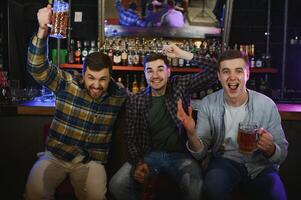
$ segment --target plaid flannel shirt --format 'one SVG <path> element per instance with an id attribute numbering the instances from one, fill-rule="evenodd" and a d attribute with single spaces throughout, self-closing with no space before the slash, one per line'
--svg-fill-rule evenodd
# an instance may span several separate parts
<path id="1" fill-rule="evenodd" d="M 131 9 L 127 9 L 127 10 L 123 7 L 120 1 L 121 0 L 116 0 L 116 9 L 118 10 L 119 14 L 119 24 L 122 25 L 127 26 L 131 26 L 146 27 L 147 25 L 147 23 L 139 17 L 139 16 L 135 11 Z"/>
<path id="2" fill-rule="evenodd" d="M 197 60 L 195 58 L 193 62 L 197 62 L 205 71 L 200 73 L 184 75 L 175 75 L 168 80 L 165 96 L 165 104 L 173 120 L 177 126 L 179 133 L 183 139 L 187 140 L 185 129 L 177 117 L 177 100 L 182 98 L 184 110 L 187 112 L 190 101 L 190 97 L 193 92 L 209 88 L 213 83 L 217 81 L 217 72 L 215 66 L 215 60 L 201 58 Z M 149 117 L 149 110 L 151 102 L 151 88 L 147 87 L 142 91 L 130 97 L 127 104 L 127 132 L 128 142 L 129 162 L 135 165 L 140 162 L 143 162 L 143 158 L 145 154 L 151 151 L 152 141 L 151 141 Z M 184 144 L 187 141 L 183 141 Z"/>
<path id="3" fill-rule="evenodd" d="M 27 70 L 37 82 L 46 86 L 56 95 L 56 104 L 54 116 L 48 136 L 47 140 L 46 149 L 57 157 L 66 161 L 70 161 L 78 155 L 85 155 L 85 161 L 92 160 L 100 161 L 102 163 L 106 163 L 106 161 L 112 134 L 113 125 L 122 106 L 127 96 L 126 90 L 120 87 L 111 79 L 109 87 L 106 93 L 97 99 L 93 99 L 88 93 L 84 86 L 83 80 L 76 80 L 72 78 L 71 74 L 55 66 L 49 65 L 47 57 L 47 39 L 39 39 L 35 35 L 29 45 L 28 52 Z"/>

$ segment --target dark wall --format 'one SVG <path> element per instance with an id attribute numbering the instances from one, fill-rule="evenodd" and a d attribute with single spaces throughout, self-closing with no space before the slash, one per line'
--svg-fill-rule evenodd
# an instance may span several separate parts
<path id="1" fill-rule="evenodd" d="M 235 43 L 240 44 L 255 44 L 255 51 L 259 54 L 266 52 L 266 37 L 265 33 L 267 30 L 267 5 L 268 0 L 235 0 L 233 8 L 232 23 L 230 35 L 230 46 L 234 46 Z M 300 77 L 301 73 L 301 45 L 300 41 L 301 33 L 301 14 L 300 10 L 301 4 L 301 0 L 288 0 L 288 16 L 287 43 L 286 50 L 287 52 L 285 70 L 285 79 L 283 80 L 287 89 L 292 89 L 296 92 L 301 91 L 301 81 Z M 278 74 L 271 79 L 273 88 L 281 88 L 282 76 L 283 49 L 284 21 L 284 15 L 285 1 L 281 0 L 271 0 L 270 44 L 271 67 L 278 69 Z M 290 45 L 290 39 L 296 36 L 299 38 L 298 45 Z"/>
<path id="2" fill-rule="evenodd" d="M 36 15 L 39 9 L 47 5 L 47 1 L 39 0 L 10 0 L 3 2 L 3 5 L 7 3 L 8 13 L 4 13 L 8 22 L 7 37 L 4 39 L 8 42 L 6 47 L 8 54 L 6 59 L 10 79 L 19 79 L 20 81 L 21 87 L 37 86 L 35 82 L 27 73 L 25 68 L 26 66 L 27 49 L 28 43 L 33 34 L 37 31 L 38 25 Z M 71 9 L 71 38 L 82 40 L 86 39 L 89 40 L 97 40 L 98 36 L 98 12 L 97 8 L 98 2 L 97 0 L 87 0 L 83 1 L 79 0 L 72 0 Z M 74 22 L 74 12 L 82 12 L 82 22 Z M 49 41 L 49 49 L 56 48 L 57 44 L 56 39 L 50 38 Z M 67 39 L 61 39 L 61 48 L 67 48 Z"/>
<path id="3" fill-rule="evenodd" d="M 44 150 L 43 141 L 43 125 L 47 123 L 51 122 L 52 117 L 48 117 L 38 116 L 34 117 L 30 116 L 24 117 L 20 116 L 2 117 L 0 115 L 0 119 L 1 135 L 3 136 L 1 140 L 1 148 L 3 152 L 3 158 L 1 164 L 3 171 L 2 175 L 2 179 L 4 196 L 8 199 L 13 200 L 18 200 L 23 199 L 22 197 L 24 190 L 25 184 L 30 170 L 33 164 L 37 159 L 37 153 Z"/>

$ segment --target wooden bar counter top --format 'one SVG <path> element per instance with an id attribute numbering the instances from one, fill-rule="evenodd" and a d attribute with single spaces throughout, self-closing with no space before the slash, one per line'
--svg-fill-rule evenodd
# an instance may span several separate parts
<path id="1" fill-rule="evenodd" d="M 53 115 L 55 103 L 53 102 L 30 101 L 29 101 L 21 104 L 17 106 L 17 114 L 20 115 Z M 281 116 L 282 120 L 301 120 L 301 104 L 297 104 L 279 103 L 277 106 Z"/>

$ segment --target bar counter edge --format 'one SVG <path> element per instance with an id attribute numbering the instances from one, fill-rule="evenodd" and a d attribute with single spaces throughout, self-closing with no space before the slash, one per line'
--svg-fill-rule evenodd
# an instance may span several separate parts
<path id="1" fill-rule="evenodd" d="M 53 115 L 54 111 L 54 106 L 55 106 L 53 102 L 45 102 L 27 101 L 29 102 L 24 102 L 24 103 L 17 106 L 17 114 L 20 115 L 44 115 L 48 116 L 49 115 Z M 282 120 L 301 120 L 301 104 L 284 104 L 280 103 L 282 104 L 276 104 L 280 114 Z M 193 100 L 192 103 L 192 108 L 196 108 L 198 101 L 199 100 Z"/>

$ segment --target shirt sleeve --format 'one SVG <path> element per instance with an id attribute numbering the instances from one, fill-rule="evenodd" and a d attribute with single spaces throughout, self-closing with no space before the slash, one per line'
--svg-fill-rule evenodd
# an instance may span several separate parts
<path id="1" fill-rule="evenodd" d="M 55 93 L 59 91 L 60 89 L 60 84 L 64 81 L 72 81 L 72 77 L 70 73 L 65 72 L 58 67 L 50 64 L 48 60 L 48 47 L 47 43 L 48 39 L 47 38 L 43 39 L 38 38 L 35 34 L 29 44 L 28 51 L 27 66 L 27 70 L 37 82 L 47 87 L 52 91 Z"/>
<path id="2" fill-rule="evenodd" d="M 288 142 L 285 137 L 285 136 L 281 123 L 281 118 L 277 108 L 275 104 L 274 104 L 270 113 L 270 120 L 269 127 L 267 127 L 267 129 L 273 136 L 274 143 L 276 148 L 274 153 L 269 159 L 272 163 L 279 164 L 283 163 L 287 156 L 288 152 Z"/>
<path id="3" fill-rule="evenodd" d="M 201 72 L 198 73 L 181 76 L 178 80 L 179 87 L 183 87 L 183 88 L 190 93 L 196 92 L 194 91 L 206 90 L 212 87 L 218 81 L 217 79 L 217 75 L 216 64 L 215 60 L 207 58 L 193 58 L 194 62 L 197 63 L 200 68 Z"/>
<path id="4" fill-rule="evenodd" d="M 139 123 L 138 118 L 139 117 L 137 111 L 136 111 L 134 106 L 132 97 L 129 97 L 126 105 L 127 125 L 127 136 L 128 142 L 129 162 L 134 165 L 135 165 L 140 162 L 143 161 L 143 154 L 142 154 L 138 145 L 138 142 L 140 145 L 139 139 L 137 133 L 138 127 L 137 123 Z"/>
<path id="5" fill-rule="evenodd" d="M 197 117 L 196 132 L 199 138 L 200 138 L 200 142 L 203 144 L 203 148 L 196 152 L 192 151 L 189 147 L 187 142 L 187 149 L 191 152 L 192 156 L 198 160 L 201 160 L 205 158 L 211 143 L 212 138 L 211 135 L 211 129 L 209 121 L 208 102 L 206 99 L 202 99 L 197 109 L 198 111 Z"/>

